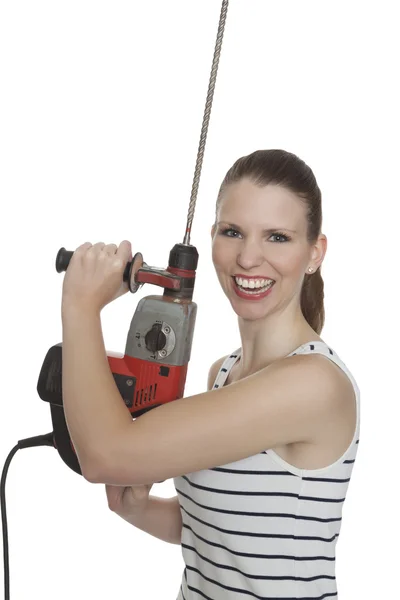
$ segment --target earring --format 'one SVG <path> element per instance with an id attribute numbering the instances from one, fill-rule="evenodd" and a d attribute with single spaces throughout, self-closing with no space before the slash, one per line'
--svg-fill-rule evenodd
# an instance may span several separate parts
<path id="1" fill-rule="evenodd" d="M 309 267 L 308 270 L 309 273 L 312 273 L 313 272 L 313 268 Z"/>

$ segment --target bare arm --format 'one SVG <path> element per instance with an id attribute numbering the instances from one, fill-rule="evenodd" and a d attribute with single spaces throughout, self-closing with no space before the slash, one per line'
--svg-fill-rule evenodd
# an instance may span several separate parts
<path id="1" fill-rule="evenodd" d="M 137 528 L 165 542 L 175 544 L 181 544 L 182 520 L 178 497 L 164 498 L 150 495 L 147 503 L 144 509 L 136 514 L 127 515 L 116 513 L 123 519 Z M 208 374 L 207 390 L 211 389 L 217 374 L 225 357 L 213 363 Z"/>
<path id="2" fill-rule="evenodd" d="M 137 528 L 163 541 L 173 544 L 181 544 L 181 539 L 182 521 L 178 498 L 177 496 L 170 498 L 166 498 L 150 496 L 144 509 L 136 514 L 128 515 L 117 513 L 123 519 Z"/>

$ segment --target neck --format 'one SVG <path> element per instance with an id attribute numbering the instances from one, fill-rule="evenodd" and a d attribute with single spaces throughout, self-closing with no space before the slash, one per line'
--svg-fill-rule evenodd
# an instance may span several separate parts
<path id="1" fill-rule="evenodd" d="M 274 361 L 283 358 L 304 343 L 311 341 L 317 341 L 321 339 L 310 326 L 305 319 L 299 307 L 297 310 L 291 313 L 271 314 L 264 320 L 257 319 L 252 321 L 238 317 L 242 351 L 238 366 L 241 378 L 248 376 L 267 366 Z"/>

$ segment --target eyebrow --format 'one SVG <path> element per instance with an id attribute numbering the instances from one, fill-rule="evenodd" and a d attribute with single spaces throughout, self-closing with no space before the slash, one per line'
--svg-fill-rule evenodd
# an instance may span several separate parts
<path id="1" fill-rule="evenodd" d="M 273 228 L 264 229 L 262 233 L 269 234 L 278 231 L 286 231 L 290 232 L 294 234 L 298 232 L 296 230 L 292 230 L 285 227 L 277 227 Z M 218 224 L 224 224 L 234 229 L 241 230 L 241 227 L 237 225 L 232 223 L 228 223 L 224 221 L 219 221 Z"/>

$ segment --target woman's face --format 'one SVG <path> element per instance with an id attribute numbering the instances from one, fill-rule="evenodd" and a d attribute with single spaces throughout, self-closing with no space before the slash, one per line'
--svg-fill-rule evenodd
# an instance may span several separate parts
<path id="1" fill-rule="evenodd" d="M 244 179 L 227 187 L 221 201 L 217 217 L 217 223 L 212 230 L 212 257 L 219 281 L 235 312 L 240 316 L 247 319 L 256 319 L 286 307 L 290 302 L 299 302 L 303 278 L 309 266 L 317 268 L 322 260 L 318 261 L 322 248 L 316 249 L 307 242 L 306 205 L 294 194 L 285 188 L 275 185 L 257 186 L 248 179 Z"/>

